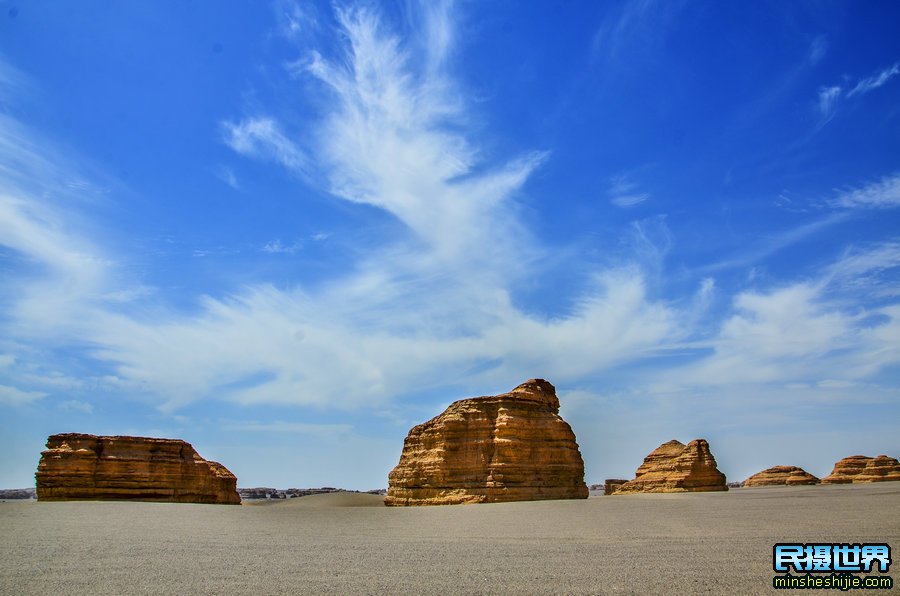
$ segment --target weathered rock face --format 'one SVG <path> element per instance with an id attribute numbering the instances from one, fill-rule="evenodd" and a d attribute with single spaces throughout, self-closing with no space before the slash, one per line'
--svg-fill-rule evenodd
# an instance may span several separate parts
<path id="1" fill-rule="evenodd" d="M 855 455 L 837 461 L 831 474 L 821 480 L 823 484 L 866 483 L 888 481 L 900 481 L 900 463 L 897 459 L 884 455 L 880 455 L 874 458 L 860 455 Z"/>
<path id="2" fill-rule="evenodd" d="M 685 445 L 676 440 L 665 443 L 648 455 L 636 472 L 636 478 L 617 487 L 613 495 L 645 492 L 693 492 L 728 491 L 725 475 L 718 471 L 715 460 L 710 451 L 707 441 L 703 439 L 697 439 Z"/>
<path id="3" fill-rule="evenodd" d="M 47 450 L 43 451 L 36 475 L 38 501 L 86 500 L 130 500 L 193 503 L 240 504 L 240 498 L 237 492 L 235 476 L 219 463 L 205 460 L 187 443 L 181 440 L 122 436 L 98 436 L 74 433 L 51 435 L 47 442 Z"/>
<path id="4" fill-rule="evenodd" d="M 751 476 L 743 482 L 743 487 L 778 486 L 814 485 L 820 482 L 819 478 L 810 474 L 801 468 L 794 466 L 774 466 Z"/>
<path id="5" fill-rule="evenodd" d="M 603 488 L 605 496 L 612 495 L 618 487 L 628 482 L 628 480 L 624 479 L 606 479 Z"/>
<path id="6" fill-rule="evenodd" d="M 559 403 L 553 385 L 543 379 L 534 379 L 522 384 L 506 394 L 465 399 L 453 403 L 440 415 L 411 429 L 405 441 L 399 464 L 389 473 L 389 486 L 385 502 L 387 506 L 430 505 L 558 499 L 588 498 L 588 490 L 584 480 L 584 464 L 571 427 L 558 415 Z"/>

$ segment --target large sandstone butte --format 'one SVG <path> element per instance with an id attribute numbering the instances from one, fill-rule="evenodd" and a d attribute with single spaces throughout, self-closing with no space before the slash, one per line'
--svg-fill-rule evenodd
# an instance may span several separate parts
<path id="1" fill-rule="evenodd" d="M 874 458 L 861 455 L 855 455 L 837 461 L 831 474 L 821 480 L 823 484 L 867 483 L 889 481 L 900 481 L 900 463 L 897 459 L 884 455 L 880 455 Z"/>
<path id="2" fill-rule="evenodd" d="M 811 485 L 819 484 L 820 480 L 815 476 L 796 466 L 775 466 L 757 473 L 751 476 L 744 481 L 742 485 L 746 487 Z"/>
<path id="3" fill-rule="evenodd" d="M 584 480 L 584 464 L 574 435 L 569 425 L 558 415 L 559 403 L 553 385 L 542 379 L 531 379 L 505 394 L 464 399 L 454 402 L 440 415 L 411 429 L 406 439 L 399 463 L 389 474 L 389 486 L 385 504 L 389 506 L 426 505 L 587 498 L 589 492 Z"/>
<path id="4" fill-rule="evenodd" d="M 636 472 L 636 478 L 615 488 L 614 495 L 647 492 L 694 492 L 727 491 L 726 478 L 717 468 L 715 459 L 711 453 L 707 441 L 703 439 L 696 439 L 685 445 L 675 439 L 665 443 L 649 454 Z"/>
<path id="5" fill-rule="evenodd" d="M 38 501 L 90 500 L 132 500 L 189 503 L 240 504 L 235 476 L 221 464 L 203 459 L 190 444 L 182 440 L 123 436 L 99 436 L 75 433 L 50 435 L 47 442 L 47 450 L 43 451 L 36 475 Z"/>

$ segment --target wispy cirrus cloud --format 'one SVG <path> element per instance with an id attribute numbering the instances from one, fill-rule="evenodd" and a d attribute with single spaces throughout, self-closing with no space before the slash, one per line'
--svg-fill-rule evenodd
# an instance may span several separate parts
<path id="1" fill-rule="evenodd" d="M 403 226 L 387 241 L 366 251 L 355 264 L 313 284 L 279 287 L 266 284 L 244 285 L 220 296 L 198 296 L 195 308 L 180 312 L 152 293 L 136 294 L 139 305 L 113 304 L 102 298 L 129 287 L 101 243 L 85 242 L 76 226 L 53 224 L 66 218 L 28 192 L 2 203 L 8 247 L 49 267 L 45 276 L 19 279 L 9 297 L 11 308 L 3 327 L 18 338 L 85 350 L 89 357 L 109 368 L 130 395 L 154 400 L 169 413 L 197 400 L 213 399 L 245 404 L 290 404 L 343 409 L 378 408 L 413 391 L 450 384 L 507 385 L 510 379 L 543 374 L 563 381 L 652 353 L 681 333 L 674 308 L 651 297 L 638 264 L 622 263 L 590 274 L 595 281 L 584 295 L 572 297 L 572 307 L 551 317 L 524 311 L 515 298 L 517 285 L 542 274 L 541 261 L 548 252 L 520 218 L 514 200 L 531 175 L 549 156 L 545 151 L 529 151 L 497 163 L 481 163 L 479 146 L 467 136 L 463 96 L 444 64 L 454 54 L 453 13 L 448 4 L 426 6 L 418 13 L 422 30 L 441 33 L 400 39 L 372 8 L 336 9 L 342 47 L 338 55 L 308 54 L 302 73 L 320 85 L 326 109 L 302 134 L 269 116 L 252 116 L 222 123 L 223 142 L 243 156 L 277 163 L 339 200 L 376 208 L 394 216 Z M 266 246 L 272 252 L 283 252 L 290 247 L 275 241 Z M 24 366 L 31 356 L 17 353 L 16 367 Z"/>
<path id="2" fill-rule="evenodd" d="M 625 208 L 632 207 L 647 201 L 650 197 L 649 193 L 641 192 L 638 188 L 638 184 L 634 182 L 627 176 L 621 175 L 613 178 L 610 187 L 607 192 L 611 203 L 618 207 Z"/>
<path id="3" fill-rule="evenodd" d="M 302 5 L 294 0 L 276 0 L 275 5 L 276 17 L 278 25 L 278 33 L 289 40 L 296 40 L 306 34 L 319 28 L 319 22 L 313 5 L 309 2 Z"/>
<path id="4" fill-rule="evenodd" d="M 723 321 L 708 343 L 712 353 L 696 362 L 663 374 L 658 388 L 710 387 L 743 384 L 762 386 L 773 383 L 803 382 L 810 385 L 829 379 L 831 389 L 838 383 L 848 386 L 900 362 L 900 305 L 891 303 L 860 310 L 856 301 L 847 299 L 863 292 L 895 297 L 900 289 L 894 278 L 880 279 L 877 273 L 900 266 L 900 253 L 894 242 L 847 252 L 809 281 L 788 283 L 774 288 L 739 292 L 733 299 L 731 315 Z"/>
<path id="5" fill-rule="evenodd" d="M 272 422 L 240 421 L 226 421 L 218 421 L 224 430 L 239 432 L 286 433 L 302 434 L 326 438 L 353 432 L 353 426 L 348 424 L 315 424 L 279 421 Z"/>
<path id="6" fill-rule="evenodd" d="M 0 404 L 11 406 L 19 406 L 31 403 L 47 396 L 47 393 L 34 391 L 24 391 L 15 387 L 4 385 L 0 385 Z"/>
<path id="7" fill-rule="evenodd" d="M 261 250 L 264 252 L 272 254 L 288 254 L 292 255 L 297 253 L 303 248 L 302 244 L 298 242 L 294 242 L 290 244 L 285 244 L 278 240 L 274 240 L 266 243 Z"/>
<path id="8" fill-rule="evenodd" d="M 238 122 L 226 122 L 222 124 L 225 143 L 235 151 L 246 156 L 271 159 L 279 163 L 288 169 L 298 173 L 304 173 L 308 168 L 309 159 L 299 147 L 282 132 L 277 122 L 271 118 L 259 117 L 257 118 L 247 118 Z"/>
<path id="9" fill-rule="evenodd" d="M 807 54 L 807 60 L 812 65 L 818 64 L 826 55 L 828 48 L 828 43 L 825 36 L 819 35 L 810 44 Z"/>
<path id="10" fill-rule="evenodd" d="M 836 111 L 838 102 L 842 93 L 842 88 L 838 86 L 821 87 L 818 93 L 818 110 L 823 123 L 832 119 Z"/>
<path id="11" fill-rule="evenodd" d="M 867 93 L 884 85 L 892 78 L 900 73 L 900 63 L 896 63 L 873 76 L 862 79 L 851 90 L 847 92 L 847 97 L 851 97 L 860 94 Z"/>
<path id="12" fill-rule="evenodd" d="M 271 117 L 252 116 L 222 124 L 223 141 L 240 155 L 278 164 L 337 201 L 377 209 L 399 222 L 390 237 L 365 248 L 351 264 L 311 283 L 239 285 L 214 295 L 198 295 L 188 309 L 177 308 L 152 293 L 136 294 L 135 303 L 113 303 L 105 297 L 131 288 L 102 241 L 71 223 L 63 210 L 43 201 L 44 191 L 14 192 L 0 207 L 3 245 L 37 265 L 5 287 L 3 333 L 32 345 L 74 347 L 110 370 L 118 392 L 146 399 L 170 413 L 202 400 L 352 410 L 377 410 L 434 388 L 508 389 L 510 381 L 543 375 L 565 385 L 689 348 L 709 355 L 669 366 L 665 382 L 677 387 L 720 387 L 760 371 L 759 382 L 835 381 L 851 383 L 894 362 L 892 347 L 898 315 L 889 305 L 879 307 L 876 326 L 834 301 L 820 284 L 802 283 L 744 291 L 731 299 L 707 276 L 678 300 L 661 300 L 652 285 L 672 236 L 662 233 L 657 248 L 643 223 L 634 228 L 645 249 L 586 271 L 585 287 L 549 313 L 527 308 L 518 294 L 525 283 L 554 296 L 559 290 L 544 282 L 550 249 L 522 218 L 515 199 L 550 155 L 537 149 L 496 161 L 485 160 L 481 142 L 468 130 L 464 97 L 445 64 L 454 54 L 453 12 L 444 5 L 420 12 L 422 30 L 446 32 L 401 39 L 372 8 L 338 9 L 336 37 L 344 42 L 338 53 L 309 53 L 291 70 L 319 86 L 324 111 L 298 130 Z M 25 367 L 44 356 L 15 348 L 5 369 L 17 396 L 50 393 L 25 374 Z M 830 219 L 772 240 L 771 251 L 815 233 Z M 301 433 L 312 430 L 289 420 L 279 427 L 253 423 L 243 429 Z M 627 179 L 612 183 L 619 197 L 644 195 Z M 728 302 L 724 319 L 707 320 L 710 303 Z M 45 163 L 40 144 L 32 144 L 35 163 Z M 23 159 L 8 141 L 4 158 Z M 287 246 L 273 240 L 270 252 L 283 252 Z M 36 166 L 30 170 L 36 180 L 44 170 Z M 846 364 L 846 374 L 833 374 Z"/>
<path id="13" fill-rule="evenodd" d="M 846 189 L 837 189 L 838 195 L 829 201 L 830 206 L 851 209 L 886 209 L 900 206 L 900 171 L 885 176 L 878 180 L 861 187 Z"/>
<path id="14" fill-rule="evenodd" d="M 892 78 L 900 73 L 900 63 L 895 63 L 890 67 L 871 77 L 860 79 L 855 86 L 849 89 L 840 85 L 832 85 L 820 87 L 818 94 L 817 108 L 820 118 L 819 127 L 823 126 L 833 119 L 840 105 L 844 100 L 873 91 L 883 86 Z"/>
<path id="15" fill-rule="evenodd" d="M 684 2 L 660 2 L 656 0 L 629 0 L 621 4 L 621 8 L 601 23 L 591 40 L 590 55 L 592 61 L 604 60 L 608 63 L 614 62 L 635 46 L 639 46 L 643 48 L 656 47 L 663 44 L 671 24 L 675 22 L 684 6 Z"/>
<path id="16" fill-rule="evenodd" d="M 751 245 L 743 249 L 739 253 L 700 267 L 699 271 L 707 273 L 738 267 L 744 267 L 752 265 L 789 247 L 797 244 L 843 221 L 847 216 L 843 213 L 833 213 L 828 215 L 781 232 L 764 236 Z"/>

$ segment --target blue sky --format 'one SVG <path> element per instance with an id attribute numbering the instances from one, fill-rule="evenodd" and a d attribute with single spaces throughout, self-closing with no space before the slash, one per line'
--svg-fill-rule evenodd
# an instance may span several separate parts
<path id="1" fill-rule="evenodd" d="M 29 486 L 46 436 L 59 431 L 180 437 L 236 473 L 240 485 L 385 487 L 409 427 L 433 417 L 454 399 L 506 391 L 530 377 L 554 382 L 584 455 L 588 483 L 632 475 L 643 456 L 666 440 L 705 437 L 730 481 L 779 463 L 826 475 L 835 460 L 855 453 L 900 455 L 900 38 L 900 5 L 894 2 L 496 2 L 355 4 L 295 1 L 215 2 L 0 2 L 0 433 L 0 487 Z"/>

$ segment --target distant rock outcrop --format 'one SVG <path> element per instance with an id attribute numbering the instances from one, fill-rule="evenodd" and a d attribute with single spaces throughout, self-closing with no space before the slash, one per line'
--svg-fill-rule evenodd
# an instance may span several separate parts
<path id="1" fill-rule="evenodd" d="M 337 493 L 359 493 L 362 491 L 331 487 L 309 488 L 296 488 L 280 489 L 268 487 L 256 487 L 248 488 L 238 487 L 237 491 L 242 500 L 256 500 L 289 499 L 315 495 Z M 363 494 L 378 494 L 382 495 L 386 494 L 386 489 L 375 489 L 363 492 Z"/>
<path id="2" fill-rule="evenodd" d="M 0 500 L 22 500 L 33 499 L 35 496 L 35 488 L 26 488 L 24 489 L 0 489 Z"/>
<path id="3" fill-rule="evenodd" d="M 648 455 L 636 472 L 636 478 L 617 487 L 614 492 L 615 495 L 644 492 L 694 492 L 727 491 L 726 478 L 717 468 L 715 459 L 711 453 L 707 441 L 703 439 L 696 439 L 685 445 L 675 439 L 665 443 Z"/>
<path id="4" fill-rule="evenodd" d="M 778 486 L 814 485 L 820 482 L 819 478 L 810 474 L 801 468 L 794 466 L 774 466 L 751 476 L 743 482 L 743 487 Z"/>
<path id="5" fill-rule="evenodd" d="M 236 477 L 219 463 L 205 460 L 189 444 L 183 440 L 121 436 L 96 436 L 87 434 L 68 433 L 49 436 L 47 443 L 47 450 L 43 451 L 36 475 L 38 501 L 90 500 L 130 500 L 190 503 L 239 504 L 240 498 L 236 490 Z"/>
<path id="6" fill-rule="evenodd" d="M 613 494 L 618 487 L 628 482 L 628 480 L 624 479 L 606 479 L 604 485 L 603 484 L 604 495 L 608 496 Z"/>
<path id="7" fill-rule="evenodd" d="M 387 506 L 430 505 L 557 499 L 588 498 L 588 490 L 584 480 L 584 464 L 571 427 L 558 415 L 559 403 L 553 385 L 541 378 L 525 382 L 506 394 L 465 399 L 454 402 L 440 415 L 411 429 L 405 441 L 399 464 L 389 473 L 389 486 L 385 502 Z"/>
<path id="8" fill-rule="evenodd" d="M 900 481 L 900 462 L 896 459 L 883 454 L 873 458 L 861 455 L 855 455 L 837 461 L 831 474 L 821 480 L 822 484 L 832 484 L 865 483 L 891 481 Z"/>

